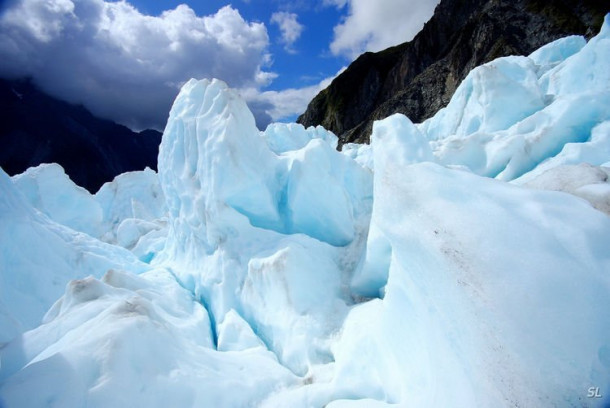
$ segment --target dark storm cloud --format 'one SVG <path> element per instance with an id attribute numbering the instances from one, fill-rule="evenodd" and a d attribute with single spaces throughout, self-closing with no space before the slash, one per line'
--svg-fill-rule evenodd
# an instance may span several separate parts
<path id="1" fill-rule="evenodd" d="M 0 76 L 12 78 L 29 76 L 46 91 L 70 102 L 83 104 L 97 115 L 111 119 L 137 129 L 148 127 L 163 128 L 173 99 L 182 83 L 191 78 L 216 77 L 224 80 L 232 87 L 259 88 L 271 80 L 274 75 L 263 71 L 268 61 L 267 49 L 269 41 L 266 28 L 263 23 L 249 23 L 242 18 L 238 11 L 227 5 L 212 16 L 198 17 L 188 6 L 182 5 L 157 17 L 144 15 L 126 2 L 111 3 L 100 0 L 21 0 L 7 5 L 0 18 Z"/>

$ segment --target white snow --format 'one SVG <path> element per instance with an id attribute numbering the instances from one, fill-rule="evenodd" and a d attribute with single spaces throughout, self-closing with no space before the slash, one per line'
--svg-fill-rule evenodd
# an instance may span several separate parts
<path id="1" fill-rule="evenodd" d="M 171 110 L 160 148 L 158 174 L 151 170 L 123 174 L 92 195 L 73 184 L 58 165 L 41 165 L 11 179 L 0 170 L 0 406 L 7 407 L 87 406 L 174 407 L 606 407 L 610 401 L 610 63 L 610 20 L 608 16 L 600 34 L 588 42 L 575 36 L 553 42 L 526 57 L 504 57 L 472 70 L 446 108 L 420 125 L 398 114 L 374 123 L 370 146 L 346 145 L 337 153 L 337 137 L 320 127 L 307 129 L 295 124 L 274 124 L 259 133 L 249 110 L 239 95 L 220 80 L 191 80 L 184 85 Z M 587 398 L 592 386 L 603 398 Z"/>

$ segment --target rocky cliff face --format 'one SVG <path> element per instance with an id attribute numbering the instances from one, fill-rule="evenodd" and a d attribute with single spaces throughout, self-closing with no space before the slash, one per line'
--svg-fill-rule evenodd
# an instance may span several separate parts
<path id="1" fill-rule="evenodd" d="M 341 144 L 352 142 L 368 143 L 373 121 L 398 112 L 406 115 L 414 122 L 420 122 L 430 117 L 447 104 L 459 84 L 474 67 L 499 57 L 509 55 L 526 55 L 548 42 L 572 34 L 591 36 L 597 32 L 609 7 L 596 0 L 559 0 L 551 2 L 539 0 L 442 0 L 431 19 L 413 40 L 377 53 L 366 53 L 357 58 L 349 67 L 311 101 L 305 113 L 298 118 L 298 122 L 306 126 L 321 125 L 337 134 Z"/>

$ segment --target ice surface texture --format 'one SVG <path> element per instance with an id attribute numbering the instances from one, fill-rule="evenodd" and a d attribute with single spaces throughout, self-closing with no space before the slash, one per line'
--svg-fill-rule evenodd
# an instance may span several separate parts
<path id="1" fill-rule="evenodd" d="M 212 407 L 605 407 L 610 399 L 610 187 L 610 23 L 607 19 L 600 34 L 588 42 L 572 36 L 549 44 L 529 56 L 501 58 L 472 71 L 445 110 L 417 126 L 400 114 L 375 123 L 370 146 L 348 145 L 336 152 L 337 137 L 323 129 L 278 123 L 259 133 L 251 113 L 237 93 L 218 80 L 188 81 L 174 102 L 160 149 L 158 175 L 150 170 L 121 175 L 93 196 L 75 186 L 57 165 L 40 166 L 12 179 L 0 171 L 0 405 L 8 407 L 84 406 Z M 587 399 L 591 387 L 604 397 Z"/>
<path id="2" fill-rule="evenodd" d="M 247 320 L 261 340 L 278 355 L 280 361 L 296 373 L 305 374 L 312 364 L 329 361 L 330 353 L 327 337 L 339 327 L 350 299 L 346 290 L 351 272 L 358 264 L 357 255 L 364 245 L 372 201 L 372 173 L 335 150 L 337 138 L 320 128 L 304 130 L 300 125 L 272 125 L 262 135 L 257 131 L 252 115 L 243 101 L 221 81 L 192 81 L 184 86 L 174 103 L 160 149 L 159 174 L 168 205 L 170 227 L 168 240 L 161 258 L 166 260 L 185 287 L 190 288 L 210 309 L 214 325 L 221 327 L 227 313 L 234 310 Z M 295 140 L 290 147 L 288 142 L 294 132 Z"/>
<path id="3" fill-rule="evenodd" d="M 91 195 L 88 191 L 74 184 L 65 173 L 62 167 L 56 164 L 42 164 L 14 177 L 13 181 L 16 187 L 22 192 L 29 204 L 54 221 L 77 231 L 82 232 L 108 243 L 117 244 L 130 250 L 142 260 L 148 263 L 163 248 L 167 231 L 167 209 L 157 174 L 149 169 L 121 174 L 111 182 L 105 183 L 95 195 Z"/>
<path id="4" fill-rule="evenodd" d="M 594 127 L 610 119 L 610 71 L 607 66 L 610 59 L 610 36 L 607 22 L 600 34 L 585 45 L 584 39 L 575 36 L 561 39 L 545 46 L 528 57 L 507 57 L 498 59 L 473 70 L 459 87 L 448 106 L 418 127 L 430 141 L 437 161 L 443 164 L 463 165 L 478 174 L 506 180 L 512 180 L 534 169 L 546 160 L 558 154 L 566 144 L 590 141 Z"/>

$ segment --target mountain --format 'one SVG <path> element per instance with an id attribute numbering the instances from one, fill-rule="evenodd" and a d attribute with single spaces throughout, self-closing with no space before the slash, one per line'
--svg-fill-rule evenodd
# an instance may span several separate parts
<path id="1" fill-rule="evenodd" d="M 162 134 L 154 130 L 147 130 L 137 133 L 124 126 L 94 116 L 82 106 L 72 105 L 52 97 L 39 90 L 28 80 L 11 81 L 0 79 L 0 166 L 9 174 L 21 173 L 29 167 L 44 163 L 59 163 L 74 182 L 92 192 L 98 191 L 102 184 L 127 171 L 141 170 L 147 167 L 156 169 L 158 149 Z"/>
<path id="2" fill-rule="evenodd" d="M 558 38 L 573 34 L 590 36 L 597 32 L 609 7 L 605 2 L 593 0 L 560 0 L 551 2 L 538 0 L 442 0 L 422 30 L 413 40 L 377 53 L 367 52 L 359 57 L 325 89 L 314 98 L 297 121 L 307 127 L 321 125 L 339 135 L 340 145 L 351 142 L 369 142 L 373 120 L 382 119 L 394 113 L 403 113 L 415 123 L 428 119 L 448 103 L 456 88 L 473 68 L 496 58 L 509 55 L 527 55 L 541 46 Z"/>

